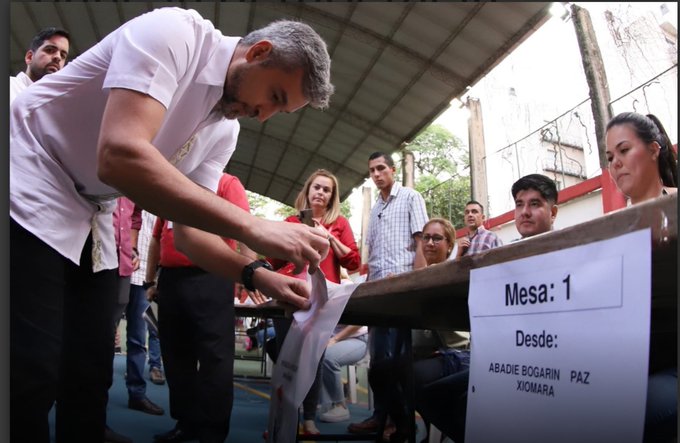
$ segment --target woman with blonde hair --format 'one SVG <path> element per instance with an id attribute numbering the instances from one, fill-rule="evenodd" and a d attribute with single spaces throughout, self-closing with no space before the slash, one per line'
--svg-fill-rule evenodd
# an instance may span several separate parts
<path id="1" fill-rule="evenodd" d="M 295 209 L 299 211 L 310 209 L 315 226 L 321 227 L 326 231 L 330 245 L 327 257 L 321 262 L 319 267 L 324 274 L 326 279 L 334 283 L 341 283 L 341 266 L 350 271 L 358 269 L 361 263 L 360 257 L 351 227 L 347 219 L 340 214 L 339 186 L 337 178 L 331 173 L 324 169 L 318 169 L 307 179 L 295 202 Z M 303 402 L 303 434 L 320 434 L 315 424 L 317 405 L 321 389 L 321 375 L 324 356 L 320 361 L 315 380 L 309 392 Z M 292 321 L 285 319 L 275 319 L 274 324 L 276 332 L 277 349 L 280 349 Z M 357 337 L 358 327 L 347 326 L 347 331 L 338 331 L 331 340 L 331 346 L 341 338 L 348 339 Z M 268 259 L 274 269 L 280 272 L 293 274 L 293 264 L 278 259 Z M 285 221 L 293 223 L 303 222 L 298 215 L 288 216 Z"/>
<path id="2" fill-rule="evenodd" d="M 340 283 L 341 266 L 350 271 L 358 269 L 360 265 L 360 257 L 353 233 L 348 220 L 340 214 L 339 186 L 337 178 L 331 173 L 324 169 L 318 169 L 307 179 L 295 202 L 295 209 L 299 211 L 311 209 L 315 226 L 321 226 L 326 232 L 331 246 L 327 256 L 320 264 L 320 268 L 324 273 L 326 279 L 335 283 Z M 283 268 L 288 262 L 277 259 L 268 259 L 275 269 Z M 286 217 L 285 221 L 293 223 L 301 223 L 300 217 L 296 215 Z"/>

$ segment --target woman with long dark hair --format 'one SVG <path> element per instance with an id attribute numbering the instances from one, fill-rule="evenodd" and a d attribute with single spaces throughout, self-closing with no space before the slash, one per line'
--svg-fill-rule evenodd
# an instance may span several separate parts
<path id="1" fill-rule="evenodd" d="M 607 125 L 606 138 L 606 151 L 610 173 L 619 189 L 629 198 L 632 205 L 677 192 L 678 173 L 677 166 L 677 155 L 663 126 L 657 117 L 652 114 L 644 115 L 632 112 L 617 114 Z M 650 361 L 644 434 L 644 443 L 675 441 L 677 434 L 677 328 L 673 333 L 663 337 L 652 337 L 650 341 Z M 668 340 L 675 340 L 675 345 L 671 346 L 672 351 L 668 352 Z M 657 343 L 665 340 L 667 344 L 663 351 Z"/>

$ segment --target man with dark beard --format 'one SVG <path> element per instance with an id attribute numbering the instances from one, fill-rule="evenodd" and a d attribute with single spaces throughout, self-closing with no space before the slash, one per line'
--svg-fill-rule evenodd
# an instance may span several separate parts
<path id="1" fill-rule="evenodd" d="M 70 36 L 68 32 L 62 29 L 51 27 L 42 29 L 32 40 L 31 44 L 25 55 L 26 70 L 10 78 L 10 105 L 17 95 L 26 88 L 46 75 L 56 72 L 64 67 L 68 56 L 70 43 Z"/>
<path id="2" fill-rule="evenodd" d="M 109 383 L 112 372 L 117 263 L 110 201 L 123 194 L 151 213 L 174 222 L 175 243 L 197 266 L 233 281 L 243 281 L 272 297 L 302 308 L 308 306 L 309 289 L 299 280 L 259 268 L 259 263 L 219 245 L 218 235 L 239 240 L 262 254 L 292 261 L 299 269 L 308 264 L 314 271 L 330 247 L 324 231 L 303 225 L 269 221 L 252 216 L 214 194 L 240 127 L 234 120 L 227 136 L 211 149 L 194 145 L 196 131 L 215 121 L 250 116 L 263 122 L 278 112 L 293 112 L 307 105 L 324 109 L 334 88 L 330 83 L 330 61 L 325 43 L 309 25 L 287 21 L 275 22 L 242 38 L 224 36 L 194 10 L 164 7 L 130 20 L 60 71 L 43 78 L 14 99 L 10 117 L 10 335 L 10 425 L 12 442 L 49 443 L 48 412 L 56 401 L 56 442 L 103 442 Z"/>

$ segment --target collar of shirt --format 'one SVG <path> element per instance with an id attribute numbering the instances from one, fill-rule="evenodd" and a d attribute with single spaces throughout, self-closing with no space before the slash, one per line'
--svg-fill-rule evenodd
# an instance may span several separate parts
<path id="1" fill-rule="evenodd" d="M 16 78 L 22 81 L 27 87 L 30 86 L 33 82 L 27 74 L 24 74 L 26 73 L 22 71 L 16 75 Z"/>
<path id="2" fill-rule="evenodd" d="M 196 82 L 209 85 L 218 86 L 223 86 L 226 80 L 226 74 L 231 61 L 235 52 L 236 46 L 241 38 L 239 37 L 228 37 L 220 36 L 220 41 L 215 50 L 210 56 L 204 68 L 196 77 Z"/>
<path id="3" fill-rule="evenodd" d="M 396 197 L 401 186 L 398 182 L 395 181 L 392 186 L 390 193 L 387 200 L 383 200 L 382 198 L 382 194 L 378 191 L 377 202 L 379 202 L 386 206 L 389 202 L 391 199 Z"/>
<path id="4" fill-rule="evenodd" d="M 480 225 L 475 231 L 473 235 L 469 237 L 471 239 L 475 237 L 480 233 L 484 231 L 485 229 L 483 225 Z"/>

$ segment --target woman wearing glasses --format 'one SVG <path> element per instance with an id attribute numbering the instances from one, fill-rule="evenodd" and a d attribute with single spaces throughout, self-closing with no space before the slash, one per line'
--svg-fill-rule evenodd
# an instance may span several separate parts
<path id="1" fill-rule="evenodd" d="M 469 334 L 449 331 L 414 330 L 412 334 L 413 357 L 415 361 L 413 365 L 413 376 L 416 410 L 420 411 L 420 393 L 423 387 L 430 382 L 460 371 L 466 370 L 469 366 L 469 351 L 467 347 L 469 340 Z M 377 366 L 375 370 L 369 372 L 370 383 L 374 391 L 382 389 L 390 400 L 389 413 L 396 427 L 396 431 L 390 436 L 390 442 L 407 442 L 410 428 L 413 424 L 413 419 L 407 415 L 403 394 L 394 387 L 399 385 L 398 378 L 406 376 L 405 367 Z M 424 226 L 422 233 L 422 250 L 427 266 L 437 265 L 448 260 L 454 248 L 456 236 L 455 229 L 449 220 L 441 218 L 432 218 Z"/>

